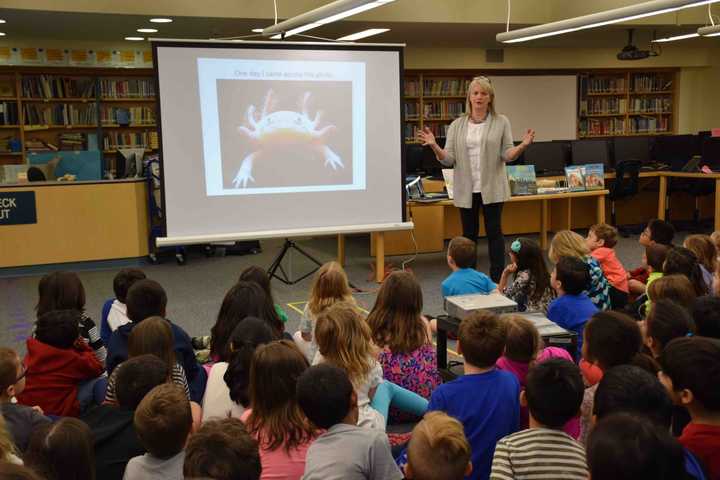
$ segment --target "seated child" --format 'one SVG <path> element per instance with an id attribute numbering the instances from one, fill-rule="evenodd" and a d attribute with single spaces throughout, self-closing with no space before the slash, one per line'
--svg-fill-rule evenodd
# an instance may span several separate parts
<path id="1" fill-rule="evenodd" d="M 528 407 L 530 414 L 529 429 L 518 432 L 505 437 L 498 442 L 494 454 L 490 479 L 495 480 L 518 479 L 531 479 L 541 475 L 547 478 L 558 478 L 584 480 L 588 479 L 584 448 L 579 443 L 562 431 L 562 427 L 572 418 L 577 416 L 583 398 L 584 386 L 579 368 L 570 361 L 562 359 L 551 359 L 541 363 L 535 364 L 528 373 L 526 389 L 521 393 L 521 403 Z"/>
<path id="2" fill-rule="evenodd" d="M 471 455 L 471 448 L 464 434 L 463 427 L 459 421 L 442 412 L 435 411 L 427 413 L 422 421 L 417 424 L 413 430 L 407 451 L 408 462 L 405 467 L 404 471 L 406 479 L 417 480 L 433 480 L 437 479 L 452 480 L 461 480 L 472 472 Z"/>
<path id="3" fill-rule="evenodd" d="M 692 252 L 697 259 L 707 291 L 712 292 L 713 275 L 717 268 L 718 260 L 717 262 L 718 252 L 716 246 L 710 236 L 697 234 L 688 236 L 683 242 L 683 246 Z"/>
<path id="4" fill-rule="evenodd" d="M 452 272 L 441 284 L 442 292 L 443 297 L 458 295 L 479 293 L 488 294 L 497 290 L 497 285 L 485 274 L 477 271 L 475 268 L 477 261 L 476 244 L 471 240 L 464 237 L 454 237 L 448 245 L 447 262 Z"/>
<path id="5" fill-rule="evenodd" d="M 185 459 L 183 469 L 183 473 L 186 479 L 240 480 L 260 480 L 261 466 L 257 441 L 249 435 L 242 421 L 236 418 L 231 418 L 214 419 L 203 423 L 201 427 L 194 433 L 190 437 L 185 450 Z"/>
<path id="6" fill-rule="evenodd" d="M 586 241 L 588 247 L 591 251 L 591 255 L 598 261 L 610 285 L 610 296 L 612 308 L 618 310 L 624 308 L 628 301 L 628 278 L 626 270 L 615 254 L 614 247 L 617 243 L 618 232 L 616 228 L 605 223 L 601 223 L 590 227 Z"/>
<path id="7" fill-rule="evenodd" d="M 130 459 L 125 469 L 124 480 L 167 479 L 183 480 L 184 448 L 192 427 L 192 416 L 189 402 L 184 391 L 176 385 L 167 383 L 154 388 L 145 396 L 136 409 L 134 415 L 134 427 L 139 440 L 148 453 Z"/>
<path id="8" fill-rule="evenodd" d="M 333 480 L 354 479 L 381 480 L 401 480 L 403 476 L 393 459 L 386 434 L 380 430 L 358 427 L 358 402 L 354 387 L 344 370 L 329 364 L 321 364 L 309 368 L 298 378 L 296 391 L 298 403 L 306 416 L 317 428 L 325 430 L 310 446 L 307 453 L 303 480 Z"/>
<path id="9" fill-rule="evenodd" d="M 695 328 L 691 317 L 686 308 L 669 299 L 660 299 L 653 303 L 653 305 L 645 321 L 645 344 L 655 358 L 658 358 L 667 344 L 675 338 L 689 336 L 693 335 Z"/>
<path id="10" fill-rule="evenodd" d="M 680 443 L 688 449 L 704 463 L 711 479 L 720 478 L 720 419 L 720 390 L 716 387 L 720 381 L 720 343 L 714 339 L 699 337 L 686 337 L 673 340 L 665 347 L 660 358 L 662 370 L 659 376 L 675 404 L 685 406 L 690 414 L 691 421 L 685 428 L 679 438 Z"/>
<path id="11" fill-rule="evenodd" d="M 664 429 L 658 427 L 646 418 L 625 413 L 611 415 L 599 422 L 590 436 L 587 447 L 587 462 L 591 480 L 637 480 L 641 479 L 664 480 L 675 480 L 685 478 L 684 454 L 681 445 Z"/>
<path id="12" fill-rule="evenodd" d="M 25 457 L 25 463 L 46 480 L 83 479 L 90 479 L 95 478 L 95 471 L 92 433 L 86 424 L 77 418 L 62 418 L 55 422 L 43 425 L 33 432 Z"/>
<path id="13" fill-rule="evenodd" d="M 648 297 L 647 292 L 650 285 L 664 275 L 663 268 L 667 255 L 670 250 L 667 246 L 660 244 L 653 244 L 645 247 L 645 252 L 643 256 L 643 263 L 648 275 L 642 293 L 635 304 L 639 311 L 639 318 L 644 318 L 646 314 L 651 308 L 651 302 Z"/>
<path id="14" fill-rule="evenodd" d="M 714 338 L 720 339 L 720 297 L 714 296 L 704 296 L 696 298 L 691 311 L 694 322 L 696 326 L 696 332 L 698 336 Z"/>
<path id="15" fill-rule="evenodd" d="M 587 264 L 576 257 L 559 257 L 551 276 L 551 284 L 559 297 L 549 304 L 547 317 L 560 326 L 577 334 L 577 360 L 581 355 L 583 340 L 583 331 L 586 323 L 598 309 L 584 292 L 589 279 L 589 274 Z"/>
<path id="16" fill-rule="evenodd" d="M 555 297 L 555 293 L 550 284 L 550 277 L 541 248 L 535 241 L 521 237 L 511 243 L 509 255 L 511 262 L 503 271 L 498 286 L 498 290 L 517 303 L 519 311 L 534 311 L 546 313 L 549 304 Z M 508 283 L 512 274 L 514 274 L 512 283 Z"/>
<path id="17" fill-rule="evenodd" d="M 109 343 L 111 334 L 120 326 L 131 322 L 127 315 L 126 298 L 128 290 L 135 282 L 147 278 L 143 271 L 136 268 L 126 268 L 119 271 L 114 278 L 113 283 L 113 288 L 115 295 L 115 299 L 108 300 L 104 305 L 102 310 L 100 328 L 100 335 L 105 345 Z"/>
<path id="18" fill-rule="evenodd" d="M 650 284 L 648 288 L 648 299 L 650 303 L 650 309 L 646 310 L 646 314 L 652 310 L 653 302 L 663 299 L 668 300 L 672 300 L 683 308 L 689 311 L 697 298 L 696 294 L 691 282 L 684 275 L 676 274 L 671 275 L 664 275 Z"/>
<path id="19" fill-rule="evenodd" d="M 288 319 L 287 314 L 279 304 L 275 303 L 271 287 L 270 279 L 265 269 L 255 266 L 251 266 L 242 271 L 238 280 L 239 281 L 249 281 L 257 283 L 266 293 L 273 305 L 277 315 L 283 324 L 287 323 Z"/>
<path id="20" fill-rule="evenodd" d="M 670 223 L 663 220 L 653 219 L 648 222 L 646 227 L 641 234 L 638 241 L 642 246 L 647 247 L 651 245 L 663 245 L 671 249 L 673 239 L 675 232 L 674 228 Z M 628 273 L 628 284 L 631 295 L 642 295 L 645 291 L 649 273 L 645 265 L 642 265 Z"/>
<path id="21" fill-rule="evenodd" d="M 80 412 L 80 403 L 78 393 L 80 383 L 97 378 L 104 372 L 104 367 L 88 344 L 80 337 L 79 328 L 81 313 L 76 310 L 56 310 L 41 315 L 36 322 L 34 337 L 27 339 L 27 353 L 23 362 L 26 368 L 25 389 L 16 396 L 19 403 L 31 406 L 38 405 L 45 414 L 61 416 L 77 416 Z"/>
<path id="22" fill-rule="evenodd" d="M 683 275 L 689 279 L 694 289 L 697 296 L 707 295 L 710 291 L 704 279 L 700 263 L 694 253 L 688 249 L 683 247 L 675 247 L 668 252 L 663 267 L 664 275 L 669 275 L 678 274 Z"/>
<path id="23" fill-rule="evenodd" d="M 514 374 L 495 368 L 496 363 L 501 356 L 505 347 L 507 336 L 507 324 L 496 314 L 480 309 L 462 320 L 459 329 L 458 350 L 464 359 L 464 375 L 450 382 L 440 385 L 432 394 L 428 411 L 442 411 L 459 420 L 463 425 L 466 436 L 472 448 L 472 457 L 473 472 L 466 478 L 473 479 L 483 479 L 488 478 L 495 446 L 500 439 L 518 430 L 520 407 L 519 403 L 520 385 Z"/>

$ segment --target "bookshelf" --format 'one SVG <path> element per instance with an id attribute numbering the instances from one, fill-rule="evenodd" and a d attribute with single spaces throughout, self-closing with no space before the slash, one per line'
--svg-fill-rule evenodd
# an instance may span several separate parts
<path id="1" fill-rule="evenodd" d="M 101 150 L 105 157 L 105 169 L 113 172 L 115 154 L 119 148 L 142 148 L 151 153 L 158 148 L 156 112 L 155 85 L 151 70 L 145 69 L 130 70 L 106 69 L 37 67 L 2 67 L 0 71 L 0 164 L 23 164 L 27 153 L 61 150 L 85 150 L 91 147 Z"/>
<path id="2" fill-rule="evenodd" d="M 654 135 L 671 134 L 675 132 L 676 124 L 674 114 L 677 110 L 676 103 L 677 70 L 673 69 L 582 72 L 578 76 L 578 138 L 588 138 L 614 136 Z"/>

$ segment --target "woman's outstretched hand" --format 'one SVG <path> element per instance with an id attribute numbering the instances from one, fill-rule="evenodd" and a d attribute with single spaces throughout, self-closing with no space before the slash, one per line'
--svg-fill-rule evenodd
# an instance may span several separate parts
<path id="1" fill-rule="evenodd" d="M 532 129 L 528 129 L 523 137 L 522 144 L 525 147 L 529 146 L 534 141 L 535 135 L 535 131 Z"/>
<path id="2" fill-rule="evenodd" d="M 427 127 L 422 128 L 424 129 L 418 131 L 417 135 L 417 139 L 421 142 L 423 146 L 432 146 L 437 144 L 435 137 L 431 130 Z"/>

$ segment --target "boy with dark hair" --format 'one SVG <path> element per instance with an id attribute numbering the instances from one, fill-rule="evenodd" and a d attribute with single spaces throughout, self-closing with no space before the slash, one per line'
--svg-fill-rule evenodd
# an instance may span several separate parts
<path id="1" fill-rule="evenodd" d="M 43 415 L 40 407 L 31 407 L 12 402 L 13 398 L 22 393 L 25 388 L 25 376 L 27 372 L 18 355 L 14 350 L 7 348 L 0 348 L 0 412 L 5 421 L 8 430 L 18 451 L 22 453 L 27 449 L 32 431 L 37 427 L 50 423 L 50 419 Z"/>
<path id="2" fill-rule="evenodd" d="M 184 448 L 192 427 L 192 416 L 190 404 L 184 391 L 178 386 L 171 383 L 166 383 L 156 387 L 146 395 L 135 410 L 134 419 L 134 427 L 140 442 L 147 451 L 145 455 L 132 458 L 128 463 L 125 471 L 124 480 L 138 479 L 183 480 Z"/>
<path id="3" fill-rule="evenodd" d="M 558 297 L 549 304 L 547 317 L 560 326 L 577 334 L 577 344 L 576 359 L 580 359 L 582 348 L 584 326 L 593 314 L 599 311 L 587 295 L 583 293 L 590 281 L 590 276 L 587 264 L 578 258 L 570 257 L 560 257 L 551 275 L 551 285 L 556 292 Z"/>
<path id="4" fill-rule="evenodd" d="M 673 340 L 666 346 L 660 358 L 662 370 L 659 377 L 669 393 L 674 403 L 686 407 L 692 420 L 685 428 L 679 438 L 680 443 L 694 454 L 705 464 L 711 479 L 720 478 L 720 388 L 720 340 L 700 337 L 685 337 Z"/>
<path id="5" fill-rule="evenodd" d="M 668 248 L 672 248 L 672 243 L 675 232 L 674 227 L 669 223 L 663 220 L 657 219 L 653 219 L 648 222 L 646 227 L 641 234 L 638 241 L 642 246 L 647 247 L 651 245 L 662 245 Z M 644 264 L 643 265 L 629 272 L 629 279 L 628 283 L 631 295 L 642 295 L 646 290 L 646 285 L 648 280 L 649 272 Z M 663 271 L 660 267 L 659 271 Z"/>
<path id="6" fill-rule="evenodd" d="M 440 385 L 432 394 L 428 407 L 428 411 L 440 410 L 457 419 L 463 424 L 466 436 L 472 448 L 472 462 L 473 470 L 467 478 L 474 479 L 483 479 L 488 478 L 495 446 L 500 439 L 518 430 L 520 410 L 519 399 L 520 388 L 517 378 L 511 373 L 497 369 L 495 365 L 504 350 L 507 334 L 507 325 L 499 316 L 488 311 L 478 310 L 461 321 L 458 336 L 458 351 L 464 358 L 464 375 L 450 382 Z"/>
<path id="7" fill-rule="evenodd" d="M 121 326 L 112 334 L 108 347 L 107 367 L 109 375 L 121 363 L 128 358 L 128 343 L 130 334 L 135 326 L 147 318 L 154 316 L 165 317 L 166 312 L 167 296 L 164 289 L 158 282 L 148 279 L 136 281 L 128 292 L 126 300 L 128 318 L 131 322 Z M 189 386 L 191 400 L 201 405 L 207 379 L 207 372 L 197 363 L 190 336 L 179 326 L 169 321 L 172 330 L 174 342 L 174 348 L 178 361 L 184 369 Z"/>
<path id="8" fill-rule="evenodd" d="M 146 395 L 155 387 L 168 382 L 170 372 L 165 362 L 153 355 L 147 354 L 131 358 L 125 362 L 117 375 L 116 394 L 119 406 L 101 405 L 96 407 L 80 417 L 92 430 L 95 441 L 95 458 L 97 478 L 105 480 L 121 480 L 127 463 L 131 458 L 145 454 L 145 449 L 139 440 L 133 422 L 135 410 Z"/>
<path id="9" fill-rule="evenodd" d="M 119 327 L 130 322 L 130 320 L 127 315 L 126 299 L 128 290 L 135 282 L 145 279 L 146 275 L 142 270 L 135 268 L 126 268 L 119 271 L 114 278 L 113 283 L 113 288 L 116 298 L 107 300 L 103 306 L 101 317 L 100 335 L 106 345 L 108 344 L 112 333 Z"/>
<path id="10" fill-rule="evenodd" d="M 562 430 L 565 423 L 578 414 L 583 397 L 584 387 L 581 372 L 574 363 L 561 359 L 551 359 L 533 366 L 528 373 L 526 388 L 520 395 L 521 404 L 528 407 L 530 428 L 510 435 L 500 440 L 496 446 L 490 479 L 495 480 L 528 479 L 539 478 L 540 476 L 581 480 L 587 480 L 587 471 L 584 448 Z"/>
<path id="11" fill-rule="evenodd" d="M 259 480 L 261 473 L 261 463 L 257 441 L 249 435 L 242 420 L 230 417 L 203 422 L 202 426 L 190 437 L 186 448 L 183 472 L 186 479 L 241 480 Z"/>
<path id="12" fill-rule="evenodd" d="M 611 304 L 613 309 L 620 309 L 624 308 L 628 301 L 628 276 L 624 267 L 615 254 L 614 247 L 616 245 L 618 232 L 616 228 L 604 223 L 592 225 L 586 238 L 586 243 L 591 252 L 591 254 L 598 262 L 610 285 L 610 292 Z"/>
<path id="13" fill-rule="evenodd" d="M 27 339 L 27 353 L 24 360 L 26 370 L 24 391 L 16 395 L 18 402 L 24 405 L 38 406 L 47 414 L 61 416 L 77 416 L 80 412 L 80 403 L 78 399 L 78 387 L 80 383 L 101 376 L 105 369 L 90 346 L 80 338 L 79 325 L 82 313 L 75 310 L 55 310 L 41 315 L 36 322 L 34 338 Z"/>
<path id="14" fill-rule="evenodd" d="M 471 448 L 464 434 L 463 427 L 459 421 L 442 412 L 435 411 L 427 413 L 421 422 L 417 424 L 413 430 L 407 451 L 407 463 L 405 467 L 405 478 L 415 480 L 461 480 L 472 472 L 471 455 Z"/>
<path id="15" fill-rule="evenodd" d="M 476 244 L 471 240 L 464 237 L 454 237 L 448 245 L 447 262 L 452 272 L 441 284 L 443 297 L 458 295 L 479 293 L 488 294 L 497 290 L 497 285 L 485 274 L 475 270 L 476 262 Z"/>
<path id="16" fill-rule="evenodd" d="M 357 395 L 345 371 L 329 364 L 325 363 L 306 369 L 298 379 L 296 388 L 297 402 L 309 420 L 318 428 L 326 430 L 311 445 L 307 453 L 303 480 L 361 480 L 403 479 L 403 476 L 393 459 L 386 434 L 382 431 L 357 426 L 358 416 Z"/>
<path id="17" fill-rule="evenodd" d="M 698 336 L 720 339 L 720 297 L 708 295 L 696 298 L 691 312 L 696 328 L 696 332 Z"/>

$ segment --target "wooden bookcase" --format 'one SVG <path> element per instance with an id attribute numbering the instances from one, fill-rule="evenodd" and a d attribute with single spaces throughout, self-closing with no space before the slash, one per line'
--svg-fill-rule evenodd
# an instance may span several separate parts
<path id="1" fill-rule="evenodd" d="M 84 150 L 88 148 L 89 137 L 93 136 L 99 150 L 104 153 L 106 170 L 114 170 L 114 155 L 119 147 L 141 147 L 150 152 L 158 149 L 154 79 L 150 69 L 135 69 L 131 70 L 36 67 L 8 67 L 0 69 L 0 164 L 23 164 L 28 153 L 61 150 Z"/>

